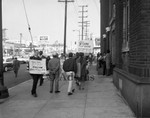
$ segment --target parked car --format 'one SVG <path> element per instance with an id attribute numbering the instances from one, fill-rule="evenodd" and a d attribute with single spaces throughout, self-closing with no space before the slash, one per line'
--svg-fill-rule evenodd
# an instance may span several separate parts
<path id="1" fill-rule="evenodd" d="M 3 57 L 3 71 L 5 71 L 5 72 L 9 70 L 12 70 L 13 68 L 13 58 L 11 57 Z"/>

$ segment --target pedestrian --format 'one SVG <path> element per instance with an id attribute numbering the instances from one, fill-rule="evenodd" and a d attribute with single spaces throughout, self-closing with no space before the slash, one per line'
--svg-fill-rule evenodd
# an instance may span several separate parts
<path id="1" fill-rule="evenodd" d="M 90 53 L 88 57 L 88 59 L 91 67 L 93 60 L 93 55 Z"/>
<path id="2" fill-rule="evenodd" d="M 74 78 L 75 74 L 77 71 L 77 65 L 75 59 L 73 57 L 73 53 L 69 53 L 68 57 L 69 55 L 69 58 L 64 61 L 63 65 L 63 69 L 66 73 L 67 78 L 69 82 L 68 87 L 68 95 L 72 95 L 75 90 L 73 87 Z"/>
<path id="3" fill-rule="evenodd" d="M 55 93 L 59 93 L 60 92 L 59 89 L 59 81 L 60 69 L 61 71 L 60 66 L 60 58 L 59 60 L 58 55 L 59 54 L 55 53 L 53 54 L 53 58 L 49 61 L 48 66 L 50 81 L 50 93 L 53 93 L 53 89 L 54 83 L 55 81 Z"/>
<path id="4" fill-rule="evenodd" d="M 81 52 L 80 55 L 80 61 L 81 67 L 81 71 L 80 84 L 79 89 L 82 90 L 84 89 L 84 83 L 86 80 L 87 75 L 87 71 L 86 67 L 88 63 L 84 56 L 84 53 Z"/>
<path id="5" fill-rule="evenodd" d="M 111 57 L 110 50 L 107 50 L 106 57 L 105 56 L 106 64 L 106 75 L 109 76 L 110 75 L 110 71 L 111 61 Z"/>
<path id="6" fill-rule="evenodd" d="M 13 68 L 16 79 L 18 75 L 18 71 L 20 67 L 20 63 L 17 59 L 17 57 L 15 57 L 13 63 Z"/>
<path id="7" fill-rule="evenodd" d="M 106 73 L 106 55 L 107 54 L 103 53 L 102 62 L 103 71 L 103 75 L 107 74 Z"/>
<path id="8" fill-rule="evenodd" d="M 30 74 L 32 77 L 33 81 L 31 93 L 34 97 L 37 97 L 37 92 L 36 92 L 38 80 L 44 75 L 42 74 Z M 40 56 L 39 58 L 39 54 L 38 50 L 35 50 L 34 53 L 34 55 L 29 58 L 32 60 L 41 60 Z M 30 68 L 30 65 L 29 66 Z"/>
<path id="9" fill-rule="evenodd" d="M 98 59 L 98 68 L 101 68 L 102 66 L 103 60 L 102 53 L 100 53 L 100 55 Z"/>
<path id="10" fill-rule="evenodd" d="M 43 55 L 43 51 L 40 51 L 39 53 L 39 57 L 42 59 L 46 59 L 47 58 Z M 43 75 L 42 77 L 41 75 L 40 80 L 39 86 L 42 86 L 44 81 Z M 46 67 L 47 67 L 47 66 L 46 65 Z"/>
<path id="11" fill-rule="evenodd" d="M 81 68 L 80 59 L 80 55 L 79 54 L 81 53 L 77 52 L 75 56 L 75 60 L 77 65 L 77 72 L 75 74 L 75 78 L 74 76 L 76 83 L 76 85 L 79 86 L 80 84 L 79 80 L 81 76 Z"/>

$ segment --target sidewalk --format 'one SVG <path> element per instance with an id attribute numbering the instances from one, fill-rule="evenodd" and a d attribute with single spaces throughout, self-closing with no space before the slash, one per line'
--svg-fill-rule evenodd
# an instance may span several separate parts
<path id="1" fill-rule="evenodd" d="M 95 67 L 91 67 L 90 72 L 92 74 L 95 76 L 95 80 L 86 82 L 85 90 L 80 91 L 76 90 L 74 94 L 72 96 L 68 96 L 67 93 L 67 87 L 68 83 L 64 81 L 60 81 L 60 89 L 61 93 L 55 94 L 56 93 L 50 94 L 49 91 L 49 82 L 48 80 L 44 81 L 44 82 L 43 86 L 39 87 L 38 87 L 37 91 L 38 97 L 36 98 L 30 95 L 32 80 L 28 81 L 17 86 L 9 90 L 10 97 L 2 103 L 0 105 L 0 118 L 135 118 L 134 115 L 130 109 L 126 104 L 122 98 L 120 94 L 113 84 L 112 82 L 112 78 L 110 77 L 105 77 L 97 74 Z"/>

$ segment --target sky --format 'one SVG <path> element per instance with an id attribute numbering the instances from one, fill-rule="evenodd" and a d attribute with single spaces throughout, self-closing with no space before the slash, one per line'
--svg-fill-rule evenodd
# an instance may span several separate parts
<path id="1" fill-rule="evenodd" d="M 61 43 L 65 42 L 64 41 L 64 22 L 65 10 L 65 6 L 64 2 L 58 2 L 58 0 L 24 0 L 25 5 L 28 18 L 29 24 L 31 28 L 31 32 L 33 37 L 33 40 L 35 44 L 39 41 L 39 37 L 42 36 L 49 36 L 49 43 L 52 44 L 57 41 Z M 79 34 L 78 29 L 81 33 L 81 27 L 79 27 L 81 20 L 82 19 L 78 17 L 81 16 L 81 12 L 78 12 L 82 10 L 79 6 L 83 5 L 87 5 L 89 6 L 84 9 L 89 11 L 84 14 L 88 16 L 85 20 L 90 21 L 90 26 L 88 27 L 89 31 L 89 34 L 92 34 L 93 38 L 96 37 L 100 37 L 100 4 L 99 0 L 74 0 L 74 2 L 68 2 L 67 6 L 67 33 L 66 44 L 68 45 L 72 45 L 79 39 L 78 34 Z M 22 43 L 27 43 L 31 42 L 31 38 L 29 33 L 27 21 L 23 4 L 23 0 L 3 0 L 2 3 L 2 12 L 3 28 L 6 28 L 6 36 L 9 40 L 10 41 L 14 42 L 15 41 L 20 41 L 20 33 L 22 33 Z M 77 31 L 72 31 L 75 30 Z"/>

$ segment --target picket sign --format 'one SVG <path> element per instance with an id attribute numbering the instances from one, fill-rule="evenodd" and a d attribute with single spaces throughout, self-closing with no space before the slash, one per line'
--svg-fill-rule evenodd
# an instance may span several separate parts
<path id="1" fill-rule="evenodd" d="M 29 61 L 29 73 L 32 74 L 44 74 L 42 75 L 47 74 L 46 65 L 46 59 L 39 60 L 35 60 L 31 59 Z"/>

